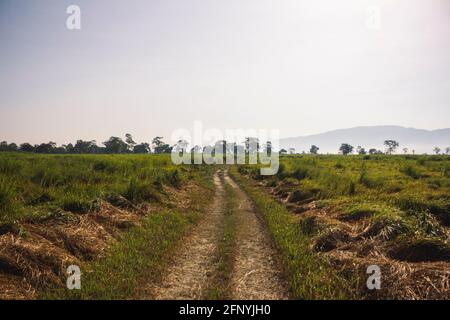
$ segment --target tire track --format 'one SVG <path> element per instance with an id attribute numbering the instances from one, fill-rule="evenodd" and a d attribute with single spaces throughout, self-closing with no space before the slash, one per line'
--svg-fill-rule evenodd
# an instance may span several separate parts
<path id="1" fill-rule="evenodd" d="M 265 300 L 280 300 L 289 298 L 288 286 L 278 265 L 276 257 L 276 252 L 272 245 L 272 242 L 257 214 L 249 198 L 244 192 L 225 172 L 225 179 L 234 189 L 239 207 L 236 211 L 237 227 L 235 244 L 236 242 L 234 268 L 231 276 L 230 287 L 231 295 L 233 299 L 246 300 L 258 299 Z"/>
<path id="2" fill-rule="evenodd" d="M 216 273 L 218 260 L 216 256 L 218 243 L 222 232 L 223 216 L 224 190 L 218 170 L 213 177 L 216 188 L 216 194 L 212 207 L 206 215 L 193 230 L 191 234 L 184 239 L 179 248 L 176 249 L 170 265 L 161 278 L 161 282 L 153 285 L 149 290 L 151 298 L 156 300 L 177 299 L 181 300 L 188 299 L 203 299 L 208 287 L 211 277 Z"/>

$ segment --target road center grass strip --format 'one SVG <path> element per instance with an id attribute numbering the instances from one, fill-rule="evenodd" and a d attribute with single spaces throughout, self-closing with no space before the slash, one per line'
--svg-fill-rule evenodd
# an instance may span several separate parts
<path id="1" fill-rule="evenodd" d="M 218 246 L 218 258 L 219 260 L 217 272 L 212 281 L 209 291 L 206 295 L 208 299 L 216 300 L 225 299 L 230 299 L 229 287 L 231 274 L 233 267 L 233 263 L 235 243 L 236 223 L 236 196 L 232 188 L 229 184 L 225 184 L 225 200 L 226 198 L 224 214 L 223 234 L 220 242 Z"/>

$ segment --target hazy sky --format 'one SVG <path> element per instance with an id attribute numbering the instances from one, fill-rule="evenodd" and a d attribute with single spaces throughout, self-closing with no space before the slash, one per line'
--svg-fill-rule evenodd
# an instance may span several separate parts
<path id="1" fill-rule="evenodd" d="M 37 143 L 51 140 L 61 144 L 80 139 L 96 139 L 100 142 L 112 135 L 133 134 L 138 142 L 151 140 L 154 135 L 169 136 L 176 128 L 191 128 L 194 120 L 201 120 L 206 128 L 279 128 L 281 137 L 313 134 L 333 129 L 364 125 L 394 124 L 427 129 L 450 127 L 450 1 L 446 0 L 327 0 L 148 0 L 142 1 L 106 0 L 72 1 L 50 0 L 0 0 L 0 140 Z M 71 3 L 81 7 L 81 30 L 66 29 L 66 9 Z M 373 4 L 380 9 L 380 28 L 373 28 L 367 23 L 373 20 Z"/>

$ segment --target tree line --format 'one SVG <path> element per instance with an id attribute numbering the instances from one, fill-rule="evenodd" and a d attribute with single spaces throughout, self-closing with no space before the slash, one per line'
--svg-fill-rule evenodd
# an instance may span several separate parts
<path id="1" fill-rule="evenodd" d="M 126 134 L 124 140 L 119 137 L 112 136 L 106 141 L 102 142 L 103 146 L 99 146 L 95 140 L 77 140 L 75 144 L 70 143 L 59 146 L 54 142 L 43 143 L 33 145 L 29 143 L 25 143 L 18 145 L 14 143 L 0 142 L 0 152 L 26 152 L 50 154 L 142 154 L 154 153 L 158 154 L 167 153 L 171 153 L 175 149 L 176 151 L 187 150 L 189 143 L 185 140 L 180 140 L 174 145 L 170 145 L 163 141 L 163 137 L 157 136 L 153 138 L 151 143 L 144 142 L 137 144 L 134 140 L 131 134 Z M 237 153 L 239 149 L 246 152 L 257 152 L 264 151 L 270 155 L 272 151 L 272 141 L 261 144 L 258 138 L 250 137 L 246 137 L 241 146 L 240 145 L 222 140 L 217 141 L 213 146 L 204 146 L 206 147 L 195 146 L 190 149 L 191 152 L 200 152 L 209 148 L 213 149 L 213 154 L 217 149 L 224 153 Z M 374 148 L 367 150 L 363 147 L 359 146 L 355 148 L 351 145 L 343 142 L 339 148 L 339 153 L 346 155 L 351 154 L 355 151 L 359 155 L 390 154 L 394 153 L 400 145 L 396 140 L 385 140 L 383 144 L 387 147 L 385 152 Z M 296 154 L 294 147 L 287 150 L 283 149 L 278 150 L 280 154 Z M 320 149 L 317 145 L 312 145 L 309 150 L 309 154 L 318 154 Z M 438 154 L 442 151 L 439 147 L 434 147 L 433 151 Z M 445 154 L 450 154 L 450 146 L 444 149 Z M 407 155 L 409 149 L 405 147 L 401 150 Z M 412 154 L 415 155 L 415 150 L 411 150 Z"/>
<path id="2" fill-rule="evenodd" d="M 339 153 L 345 155 L 352 154 L 355 150 L 357 154 L 364 155 L 368 154 L 372 155 L 379 154 L 388 154 L 390 155 L 395 152 L 400 145 L 398 141 L 392 140 L 385 140 L 384 144 L 386 148 L 385 152 L 374 148 L 370 148 L 369 150 L 361 146 L 355 147 L 348 143 L 342 143 L 339 149 Z M 442 152 L 450 156 L 450 147 L 446 147 L 443 151 L 440 147 L 434 147 L 433 150 L 435 154 L 439 154 Z M 318 154 L 320 149 L 317 145 L 312 145 L 309 150 L 309 154 Z M 289 148 L 289 151 L 285 149 L 281 149 L 279 152 L 282 154 L 295 154 L 295 148 Z M 407 154 L 410 150 L 405 146 L 402 150 L 404 154 Z M 415 150 L 413 148 L 411 152 L 414 156 Z M 305 153 L 304 151 L 301 153 Z"/>
<path id="3" fill-rule="evenodd" d="M 99 146 L 95 140 L 77 140 L 75 144 L 70 143 L 59 146 L 54 142 L 43 143 L 33 145 L 29 143 L 25 143 L 18 145 L 14 143 L 8 143 L 5 141 L 0 142 L 0 152 L 27 152 L 49 154 L 124 154 L 128 153 L 143 154 L 152 152 L 157 153 L 169 153 L 172 151 L 172 147 L 163 141 L 163 137 L 158 136 L 152 139 L 152 143 L 143 142 L 138 144 L 134 141 L 131 134 L 125 134 L 125 141 L 119 137 L 112 136 L 106 141 L 102 142 L 103 146 Z"/>
<path id="4" fill-rule="evenodd" d="M 185 140 L 180 140 L 172 146 L 165 142 L 163 137 L 159 136 L 154 137 L 151 143 L 144 142 L 137 144 L 134 140 L 131 134 L 126 134 L 124 139 L 114 136 L 110 137 L 107 141 L 102 142 L 103 146 L 99 146 L 95 140 L 77 140 L 75 144 L 70 143 L 59 146 L 54 142 L 43 143 L 33 145 L 29 143 L 24 143 L 19 145 L 5 141 L 0 142 L 0 152 L 23 152 L 49 154 L 144 154 L 153 153 L 157 154 L 170 153 L 175 149 L 176 151 L 187 150 L 189 143 Z M 219 149 L 221 153 L 236 153 L 239 149 L 248 152 L 258 152 L 263 149 L 270 154 L 272 149 L 272 144 L 269 140 L 262 146 L 257 138 L 247 137 L 244 142 L 240 145 L 222 140 L 217 141 L 213 146 L 207 146 L 203 147 L 197 146 L 190 148 L 190 152 L 200 152 L 208 149 L 212 149 L 212 153 Z"/>

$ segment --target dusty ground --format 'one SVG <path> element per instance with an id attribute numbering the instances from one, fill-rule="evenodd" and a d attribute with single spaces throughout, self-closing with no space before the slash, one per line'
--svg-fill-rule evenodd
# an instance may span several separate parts
<path id="1" fill-rule="evenodd" d="M 144 298 L 157 299 L 202 299 L 208 287 L 208 280 L 217 268 L 217 260 L 215 257 L 217 247 L 221 233 L 221 228 L 223 220 L 223 213 L 224 191 L 218 172 L 214 175 L 214 181 L 216 188 L 215 198 L 211 208 L 206 216 L 200 221 L 191 234 L 184 239 L 181 244 L 174 253 L 169 267 L 161 277 L 160 283 L 152 284 L 148 284 L 144 291 Z"/>
<path id="2" fill-rule="evenodd" d="M 288 298 L 288 286 L 284 279 L 276 259 L 276 254 L 271 241 L 248 197 L 230 177 L 225 174 L 225 180 L 234 188 L 238 201 L 236 243 L 236 253 L 233 272 L 231 276 L 231 296 L 235 299 L 256 299 L 279 300 Z"/>

